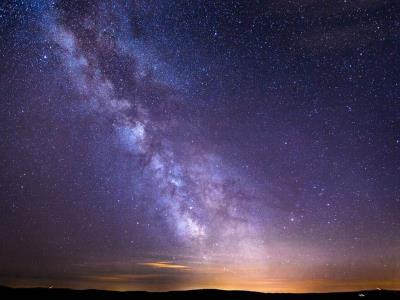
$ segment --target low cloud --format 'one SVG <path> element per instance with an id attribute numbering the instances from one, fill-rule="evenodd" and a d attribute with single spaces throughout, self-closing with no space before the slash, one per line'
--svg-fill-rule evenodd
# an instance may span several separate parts
<path id="1" fill-rule="evenodd" d="M 140 265 L 149 267 L 153 268 L 166 269 L 190 269 L 190 267 L 184 265 L 174 264 L 169 262 L 163 261 L 159 261 L 161 262 L 155 262 L 137 263 Z"/>

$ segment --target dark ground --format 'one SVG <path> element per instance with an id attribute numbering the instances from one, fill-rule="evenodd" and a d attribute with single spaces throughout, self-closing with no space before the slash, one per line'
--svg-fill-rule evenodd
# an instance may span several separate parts
<path id="1" fill-rule="evenodd" d="M 206 290 L 197 290 L 169 292 L 121 292 L 94 290 L 47 289 L 43 288 L 25 288 L 21 289 L 4 287 L 0 287 L 0 299 L 93 299 L 211 299 L 275 299 L 366 299 L 395 299 L 400 300 L 400 291 L 389 291 L 379 290 L 354 292 L 332 293 L 296 294 L 274 294 L 240 291 Z"/>

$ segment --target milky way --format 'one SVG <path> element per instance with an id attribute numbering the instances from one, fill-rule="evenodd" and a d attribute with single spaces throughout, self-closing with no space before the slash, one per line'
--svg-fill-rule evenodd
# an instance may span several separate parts
<path id="1" fill-rule="evenodd" d="M 132 183 L 139 196 L 151 195 L 146 205 L 148 210 L 160 210 L 162 218 L 167 220 L 173 231 L 183 242 L 200 249 L 204 258 L 219 251 L 221 246 L 225 248 L 239 244 L 246 248 L 257 242 L 257 233 L 250 213 L 246 207 L 251 205 L 250 196 L 246 194 L 238 179 L 227 173 L 220 159 L 212 153 L 203 153 L 188 143 L 172 143 L 168 137 L 174 131 L 174 127 L 190 128 L 190 123 L 181 121 L 171 125 L 173 120 L 166 119 L 164 115 L 169 113 L 165 107 L 157 119 L 152 116 L 152 112 L 146 106 L 146 86 L 142 88 L 143 75 L 135 72 L 127 74 L 132 77 L 138 90 L 144 89 L 143 95 L 128 94 L 125 99 L 117 94 L 113 81 L 107 77 L 107 73 L 102 67 L 98 57 L 112 55 L 118 62 L 129 45 L 126 41 L 115 38 L 110 41 L 104 50 L 103 29 L 91 23 L 78 29 L 94 39 L 84 41 L 89 45 L 87 51 L 79 45 L 79 39 L 73 31 L 59 23 L 55 16 L 50 21 L 43 24 L 45 34 L 50 27 L 49 34 L 59 48 L 55 50 L 63 64 L 67 73 L 88 109 L 88 113 L 97 113 L 110 120 L 110 125 L 118 138 L 122 149 L 129 155 L 133 168 L 141 170 L 136 178 L 132 178 Z M 156 95 L 165 106 L 176 99 L 161 94 Z M 135 64 L 138 55 L 133 50 L 127 60 L 127 64 Z M 109 20 L 107 32 L 115 32 L 119 29 Z M 114 80 L 124 82 L 125 78 L 119 75 L 117 68 Z M 108 15 L 99 14 L 99 18 L 107 19 Z M 109 62 L 106 57 L 105 68 Z M 79 19 L 79 23 L 84 23 L 84 20 Z M 142 67 L 142 72 L 149 72 Z"/>
<path id="2" fill-rule="evenodd" d="M 399 6 L 393 1 L 371 1 L 330 4 L 309 1 L 305 4 L 277 0 L 267 4 L 230 1 L 215 4 L 202 2 L 184 3 L 149 1 L 118 2 L 74 1 L 3 3 L 1 11 L 2 62 L 1 163 L 1 238 L 9 242 L 0 251 L 0 283 L 18 286 L 47 285 L 88 288 L 165 290 L 209 287 L 277 291 L 316 291 L 399 286 L 400 275 L 399 104 L 398 76 Z"/>

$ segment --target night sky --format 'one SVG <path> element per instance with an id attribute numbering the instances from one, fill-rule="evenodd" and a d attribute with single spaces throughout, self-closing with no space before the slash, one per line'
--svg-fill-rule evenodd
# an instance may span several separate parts
<path id="1" fill-rule="evenodd" d="M 323 1 L 313 0 L 238 1 L 66 1 L 1 1 L 0 13 L 0 284 L 15 286 L 45 286 L 126 290 L 167 290 L 205 288 L 240 289 L 276 292 L 327 291 L 384 288 L 400 290 L 400 1 L 372 0 Z"/>

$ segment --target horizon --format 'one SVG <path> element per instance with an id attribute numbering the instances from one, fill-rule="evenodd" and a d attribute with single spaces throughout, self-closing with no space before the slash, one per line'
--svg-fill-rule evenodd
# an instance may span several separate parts
<path id="1" fill-rule="evenodd" d="M 0 285 L 0 288 L 21 290 L 28 289 L 57 290 L 85 291 L 101 291 L 105 292 L 128 293 L 161 293 L 182 292 L 205 291 L 211 291 L 234 292 L 254 293 L 269 294 L 320 294 L 343 293 L 349 293 L 372 292 L 400 292 L 400 289 L 383 289 L 379 288 L 362 290 L 349 290 L 327 291 L 293 292 L 278 292 L 262 291 L 252 290 L 230 289 L 208 288 L 187 289 L 175 290 L 162 290 L 158 291 L 142 290 L 122 290 L 104 289 L 86 288 L 78 289 L 67 287 L 43 286 L 12 286 Z"/>
<path id="2" fill-rule="evenodd" d="M 0 3 L 0 171 L 0 286 L 49 286 L 81 289 L 165 291 L 169 290 L 212 289 L 299 293 L 371 290 L 399 290 L 400 281 L 400 2 L 395 0 L 307 1 L 278 0 L 266 1 L 168 1 L 157 0 L 108 1 L 26 0 Z"/>

